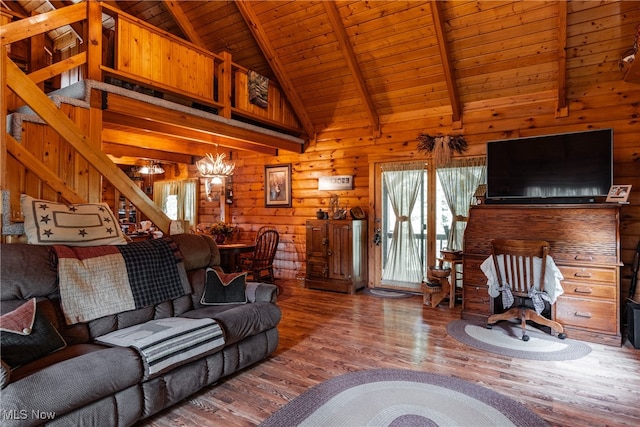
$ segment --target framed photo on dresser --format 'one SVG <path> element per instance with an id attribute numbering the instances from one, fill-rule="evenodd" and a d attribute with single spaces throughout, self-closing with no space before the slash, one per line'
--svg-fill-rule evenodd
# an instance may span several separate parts
<path id="1" fill-rule="evenodd" d="M 626 203 L 628 199 L 631 189 L 632 185 L 613 185 L 610 189 L 607 196 L 606 202 L 622 203 Z"/>

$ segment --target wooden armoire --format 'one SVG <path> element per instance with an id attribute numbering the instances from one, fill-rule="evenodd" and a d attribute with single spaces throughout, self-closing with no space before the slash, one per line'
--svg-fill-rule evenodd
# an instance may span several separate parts
<path id="1" fill-rule="evenodd" d="M 306 225 L 306 287 L 314 289 L 326 290 L 354 294 L 357 290 L 366 286 L 367 278 L 367 228 L 365 220 L 307 220 Z"/>

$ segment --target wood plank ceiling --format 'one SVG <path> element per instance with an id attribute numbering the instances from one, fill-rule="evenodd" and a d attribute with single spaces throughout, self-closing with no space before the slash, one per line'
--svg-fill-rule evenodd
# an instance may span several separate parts
<path id="1" fill-rule="evenodd" d="M 640 8 L 640 2 L 490 1 L 205 1 L 108 1 L 127 13 L 216 53 L 229 51 L 235 63 L 279 81 L 309 138 L 317 138 L 319 134 L 334 135 L 353 130 L 369 135 L 379 135 L 381 124 L 441 117 L 455 128 L 464 127 L 464 110 L 513 103 L 513 99 L 534 94 L 556 100 L 557 115 L 566 115 L 567 82 L 576 77 L 593 82 L 603 73 L 617 73 L 620 54 L 630 47 Z M 600 17 L 611 16 L 624 23 L 617 31 L 604 30 L 593 25 L 594 9 Z M 587 35 L 600 42 L 584 46 Z"/>

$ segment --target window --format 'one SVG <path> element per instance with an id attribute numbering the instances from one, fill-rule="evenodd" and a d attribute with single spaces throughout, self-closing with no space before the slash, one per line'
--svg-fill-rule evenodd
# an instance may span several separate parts
<path id="1" fill-rule="evenodd" d="M 195 226 L 197 219 L 197 206 L 198 180 L 192 179 L 186 180 L 159 181 L 154 182 L 154 203 L 172 220 L 186 221 L 185 231 L 191 226 Z"/>

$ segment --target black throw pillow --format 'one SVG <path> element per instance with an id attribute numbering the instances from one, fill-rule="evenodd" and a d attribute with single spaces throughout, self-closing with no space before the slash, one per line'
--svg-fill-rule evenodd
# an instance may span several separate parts
<path id="1" fill-rule="evenodd" d="M 12 311 L 0 316 L 0 343 L 2 350 L 2 360 L 13 369 L 38 359 L 48 354 L 66 347 L 66 343 L 55 328 L 48 320 L 45 315 L 36 309 L 36 300 L 34 298 Z"/>
<path id="2" fill-rule="evenodd" d="M 214 269 L 208 268 L 206 274 L 206 279 L 205 288 L 201 300 L 201 304 L 208 305 L 243 304 L 247 302 L 246 293 L 246 280 L 247 272 L 225 274 Z"/>

